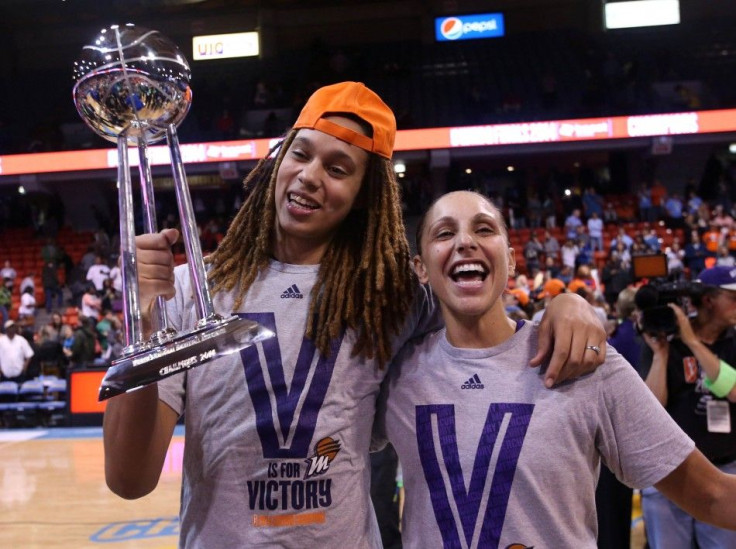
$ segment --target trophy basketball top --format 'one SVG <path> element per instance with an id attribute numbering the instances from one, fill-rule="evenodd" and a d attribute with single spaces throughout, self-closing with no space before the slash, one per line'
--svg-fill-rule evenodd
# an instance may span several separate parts
<path id="1" fill-rule="evenodd" d="M 73 76 L 76 83 L 73 90 L 74 103 L 81 117 L 93 131 L 105 139 L 115 142 L 124 136 L 130 144 L 137 144 L 142 138 L 146 144 L 164 139 L 168 125 L 180 125 L 190 108 L 192 95 L 190 86 L 191 72 L 188 62 L 177 46 L 160 32 L 128 24 L 123 26 L 115 25 L 101 31 L 92 44 L 84 46 L 80 57 L 74 64 Z"/>

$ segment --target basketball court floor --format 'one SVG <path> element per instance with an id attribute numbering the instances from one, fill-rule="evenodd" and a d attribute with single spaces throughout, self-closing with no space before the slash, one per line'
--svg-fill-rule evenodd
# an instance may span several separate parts
<path id="1" fill-rule="evenodd" d="M 94 548 L 125 549 L 175 549 L 177 545 L 179 496 L 184 439 L 182 427 L 177 426 L 158 487 L 149 496 L 133 501 L 123 500 L 110 492 L 104 480 L 101 428 L 64 428 L 17 430 L 0 429 L 0 548 L 45 548 L 71 549 Z M 643 545 L 643 527 L 636 499 L 632 527 L 632 549 L 641 549 Z"/>
<path id="2" fill-rule="evenodd" d="M 113 549 L 176 548 L 178 536 L 178 516 L 181 467 L 184 443 L 182 433 L 178 428 L 170 447 L 159 485 L 153 493 L 143 498 L 131 501 L 123 500 L 109 491 L 104 480 L 101 428 L 57 428 L 25 430 L 0 430 L 0 548 L 47 548 L 74 549 L 104 547 Z"/>

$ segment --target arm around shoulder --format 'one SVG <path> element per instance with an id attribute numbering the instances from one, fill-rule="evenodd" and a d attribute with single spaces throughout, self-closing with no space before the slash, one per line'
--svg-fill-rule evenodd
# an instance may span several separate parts
<path id="1" fill-rule="evenodd" d="M 108 487 L 116 494 L 126 499 L 134 499 L 147 495 L 156 487 L 161 473 L 166 455 L 178 417 L 175 411 L 158 398 L 158 388 L 155 383 L 141 389 L 114 397 L 108 401 L 103 423 L 103 434 L 105 458 L 105 474 Z"/>

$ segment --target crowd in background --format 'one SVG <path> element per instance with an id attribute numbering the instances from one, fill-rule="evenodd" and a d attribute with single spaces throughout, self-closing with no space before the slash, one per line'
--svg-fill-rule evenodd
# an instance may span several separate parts
<path id="1" fill-rule="evenodd" d="M 613 330 L 618 316 L 614 305 L 620 291 L 643 282 L 634 278 L 632 262 L 637 256 L 658 253 L 666 255 L 669 280 L 692 279 L 708 265 L 736 265 L 736 224 L 727 184 L 714 200 L 703 200 L 690 185 L 684 194 L 669 192 L 659 181 L 641 187 L 626 198 L 599 195 L 593 186 L 580 189 L 568 199 L 566 216 L 528 197 L 525 209 L 514 211 L 505 195 L 496 197 L 507 218 L 511 243 L 515 247 L 518 275 L 510 280 L 506 297 L 508 311 L 515 316 L 539 320 L 549 299 L 564 291 L 578 293 L 590 302 Z M 42 273 L 16 272 L 10 259 L 4 259 L 0 275 L 0 327 L 12 318 L 17 324 L 21 335 L 31 343 L 35 353 L 22 377 L 32 377 L 44 371 L 52 371 L 64 375 L 67 369 L 107 364 L 122 353 L 124 341 L 122 322 L 122 281 L 119 266 L 117 236 L 103 227 L 92 235 L 86 252 L 77 263 L 72 261 L 62 243 L 47 237 L 40 251 L 44 267 Z M 195 205 L 200 223 L 200 240 L 205 253 L 214 249 L 224 233 L 227 213 L 210 208 L 195 194 Z M 162 207 L 160 227 L 177 226 L 177 218 Z M 178 262 L 185 261 L 182 241 L 173 248 Z M 14 310 L 10 297 L 16 291 L 21 295 Z M 41 303 L 36 302 L 38 283 L 42 286 Z M 633 209 L 626 206 L 636 202 Z"/>

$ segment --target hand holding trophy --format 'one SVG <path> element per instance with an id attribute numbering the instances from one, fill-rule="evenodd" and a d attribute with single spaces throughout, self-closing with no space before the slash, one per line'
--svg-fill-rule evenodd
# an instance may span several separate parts
<path id="1" fill-rule="evenodd" d="M 190 69 L 184 56 L 170 40 L 157 31 L 129 25 L 104 28 L 93 43 L 84 47 L 80 59 L 75 62 L 73 98 L 78 112 L 87 125 L 100 136 L 117 144 L 118 158 L 118 190 L 123 291 L 123 319 L 126 346 L 121 357 L 113 362 L 103 379 L 99 394 L 101 400 L 135 389 L 233 352 L 274 335 L 270 331 L 252 321 L 235 316 L 224 318 L 214 312 L 189 191 L 183 166 L 176 128 L 183 121 L 191 105 Z M 145 341 L 142 333 L 136 262 L 133 195 L 127 145 L 132 144 L 138 148 L 140 182 L 146 232 L 157 233 L 155 201 L 147 145 L 165 139 L 168 145 L 184 242 L 199 321 L 192 331 L 180 335 L 168 325 L 163 297 L 157 297 L 152 310 L 153 335 Z"/>

